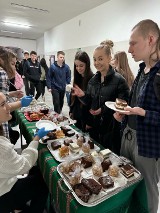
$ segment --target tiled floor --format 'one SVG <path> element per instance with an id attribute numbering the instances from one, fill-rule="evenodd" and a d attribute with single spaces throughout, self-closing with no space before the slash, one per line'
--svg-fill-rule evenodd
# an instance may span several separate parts
<path id="1" fill-rule="evenodd" d="M 53 107 L 52 101 L 52 97 L 50 93 L 46 90 L 45 97 L 45 101 L 49 106 Z M 64 106 L 62 112 L 64 115 L 68 116 L 69 114 L 69 107 L 67 106 L 66 97 L 64 99 Z M 21 148 L 20 147 L 20 139 L 19 139 L 16 144 L 15 147 L 17 149 Z M 160 213 L 160 206 L 159 204 L 159 208 L 157 213 Z M 160 192 L 160 183 L 158 184 L 159 190 Z M 23 142 L 25 145 L 25 140 L 23 137 Z M 18 129 L 18 125 L 17 127 L 13 127 L 16 129 Z M 159 201 L 160 203 L 160 198 Z"/>

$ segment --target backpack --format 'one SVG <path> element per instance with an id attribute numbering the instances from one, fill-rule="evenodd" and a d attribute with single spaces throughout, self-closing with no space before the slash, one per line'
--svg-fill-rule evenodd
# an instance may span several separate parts
<path id="1" fill-rule="evenodd" d="M 17 90 L 23 89 L 22 88 L 24 84 L 23 85 L 23 80 L 19 73 L 16 71 L 15 74 L 15 83 L 14 83 Z"/>

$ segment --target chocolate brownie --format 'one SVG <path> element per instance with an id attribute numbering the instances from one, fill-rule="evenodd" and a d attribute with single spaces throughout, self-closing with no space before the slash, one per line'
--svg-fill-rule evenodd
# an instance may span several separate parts
<path id="1" fill-rule="evenodd" d="M 108 174 L 107 176 L 101 177 L 98 179 L 98 181 L 102 186 L 104 188 L 109 188 L 114 186 L 114 182 L 110 176 Z"/>
<path id="2" fill-rule="evenodd" d="M 64 141 L 64 145 L 69 146 L 70 143 L 72 143 L 74 142 L 70 139 L 65 139 Z"/>
<path id="3" fill-rule="evenodd" d="M 81 164 L 82 164 L 84 168 L 88 168 L 91 167 L 93 162 L 91 156 L 84 156 L 86 157 L 82 157 L 81 160 Z"/>
<path id="4" fill-rule="evenodd" d="M 56 150 L 61 147 L 61 143 L 59 141 L 55 141 L 51 143 L 51 146 L 53 150 Z"/>
<path id="5" fill-rule="evenodd" d="M 110 160 L 108 159 L 104 159 L 102 163 L 101 164 L 103 171 L 104 173 L 107 169 L 108 171 L 109 166 L 112 164 Z"/>
<path id="6" fill-rule="evenodd" d="M 48 139 L 57 139 L 56 134 L 55 132 L 50 132 L 46 135 L 50 138 Z"/>
<path id="7" fill-rule="evenodd" d="M 81 182 L 91 193 L 98 195 L 102 188 L 102 187 L 98 182 L 91 178 L 87 179 L 83 178 Z"/>
<path id="8" fill-rule="evenodd" d="M 77 196 L 83 201 L 87 203 L 89 199 L 91 196 L 91 192 L 86 188 L 85 188 L 83 184 L 79 183 L 80 184 L 76 184 L 74 187 L 74 190 Z"/>

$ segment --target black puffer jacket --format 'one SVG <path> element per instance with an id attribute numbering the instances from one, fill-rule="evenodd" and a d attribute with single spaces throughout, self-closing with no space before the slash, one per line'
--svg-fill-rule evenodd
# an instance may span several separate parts
<path id="1" fill-rule="evenodd" d="M 101 108 L 102 110 L 100 115 L 96 116 L 92 116 L 92 119 L 88 120 L 87 124 L 93 127 L 98 128 L 100 133 L 104 134 L 109 131 L 114 127 L 112 126 L 113 120 L 113 115 L 114 111 L 105 106 L 105 102 L 108 101 L 115 101 L 117 97 L 123 99 L 127 101 L 129 96 L 129 88 L 125 79 L 118 73 L 113 70 L 111 66 L 110 66 L 109 70 L 105 78 L 103 83 L 101 83 L 101 74 L 98 70 L 97 72 L 88 83 L 87 91 L 85 96 L 81 98 L 82 101 L 90 107 L 90 109 L 94 109 L 95 110 Z"/>

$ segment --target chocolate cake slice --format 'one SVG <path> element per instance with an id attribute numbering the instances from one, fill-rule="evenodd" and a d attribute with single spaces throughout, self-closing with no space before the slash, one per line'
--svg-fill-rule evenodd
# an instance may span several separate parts
<path id="1" fill-rule="evenodd" d="M 116 99 L 115 106 L 117 109 L 124 110 L 125 107 L 127 107 L 127 102 L 124 100 L 117 98 Z"/>
<path id="2" fill-rule="evenodd" d="M 121 173 L 127 178 L 129 178 L 133 176 L 134 174 L 135 169 L 129 164 L 125 164 L 127 165 L 123 165 L 121 168 Z"/>
<path id="3" fill-rule="evenodd" d="M 91 192 L 85 187 L 84 186 L 82 183 L 78 183 L 80 184 L 76 184 L 74 187 L 74 190 L 77 196 L 83 201 L 87 203 L 89 199 L 91 196 Z"/>
<path id="4" fill-rule="evenodd" d="M 108 174 L 107 176 L 101 177 L 98 179 L 98 181 L 102 186 L 103 188 L 107 189 L 114 186 L 114 182 L 110 176 Z"/>
<path id="5" fill-rule="evenodd" d="M 91 178 L 87 179 L 83 178 L 81 182 L 91 193 L 98 195 L 102 188 L 102 184 L 101 186 L 98 182 Z"/>

